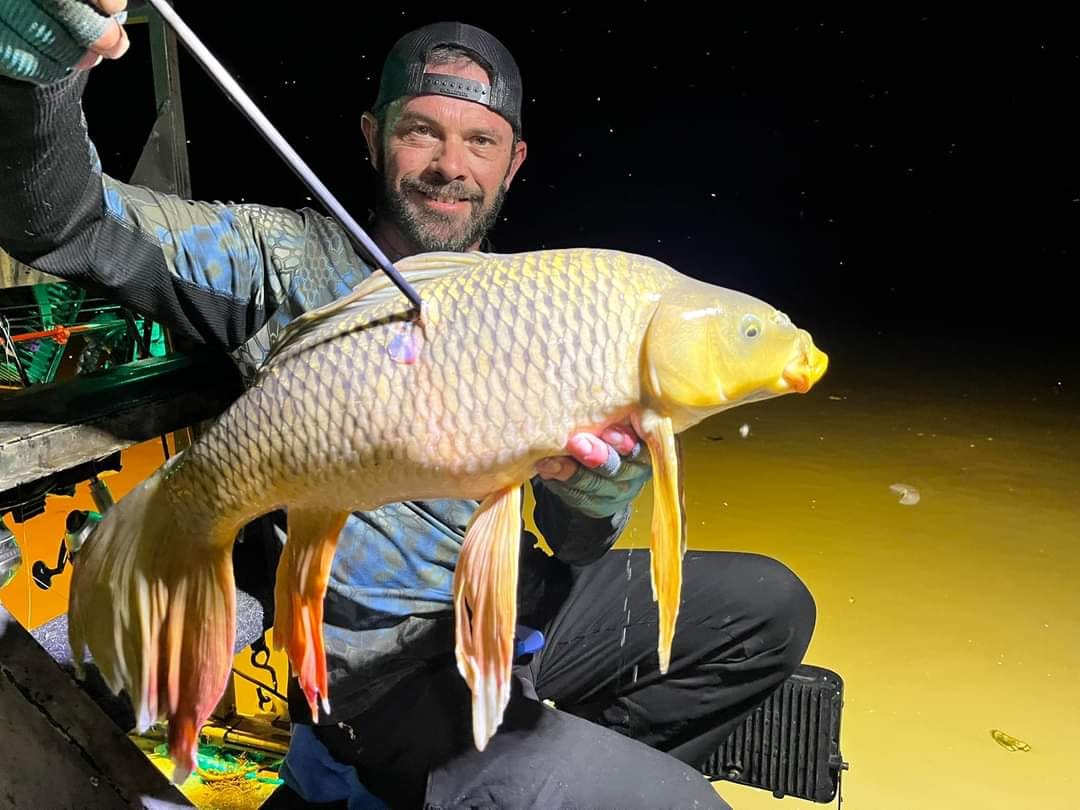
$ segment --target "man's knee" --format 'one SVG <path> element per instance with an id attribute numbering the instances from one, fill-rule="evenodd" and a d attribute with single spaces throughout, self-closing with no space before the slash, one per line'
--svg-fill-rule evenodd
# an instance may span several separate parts
<path id="1" fill-rule="evenodd" d="M 763 594 L 768 594 L 772 603 L 766 609 L 767 620 L 765 631 L 766 643 L 782 649 L 785 670 L 794 671 L 802 661 L 810 642 L 816 623 L 816 604 L 807 586 L 790 568 L 777 560 L 759 556 L 758 564 L 762 570 L 760 576 L 764 582 Z"/>
<path id="2" fill-rule="evenodd" d="M 709 582 L 706 591 L 699 595 L 706 597 L 703 607 L 713 612 L 710 623 L 715 622 L 739 646 L 741 654 L 747 659 L 763 655 L 774 659 L 777 666 L 789 673 L 800 665 L 809 644 L 816 622 L 816 604 L 806 585 L 790 568 L 777 560 L 760 554 L 691 552 L 687 557 L 697 557 L 692 563 Z M 721 599 L 715 599 L 718 586 L 727 591 Z"/>

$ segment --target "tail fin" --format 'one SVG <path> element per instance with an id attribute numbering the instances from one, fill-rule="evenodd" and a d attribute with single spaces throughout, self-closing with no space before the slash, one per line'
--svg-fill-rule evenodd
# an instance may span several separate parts
<path id="1" fill-rule="evenodd" d="M 521 537 L 521 486 L 515 486 L 487 496 L 471 519 L 455 571 L 454 592 L 457 664 L 472 693 L 474 741 L 477 749 L 482 752 L 500 724 L 509 699 L 514 637 L 516 622 L 518 569 Z"/>
<path id="2" fill-rule="evenodd" d="M 196 766 L 196 735 L 226 691 L 235 637 L 235 590 L 229 537 L 208 537 L 206 528 L 178 510 L 165 494 L 165 473 L 171 463 L 158 470 L 109 509 L 75 558 L 69 603 L 69 640 L 78 666 L 86 646 L 112 691 L 126 690 L 133 702 L 138 730 L 143 731 L 164 715 L 168 723 L 169 752 L 175 767 L 173 782 L 182 783 Z"/>
<path id="3" fill-rule="evenodd" d="M 348 513 L 335 513 L 289 509 L 287 541 L 278 565 L 275 592 L 275 619 L 273 642 L 276 649 L 285 648 L 307 699 L 313 720 L 318 720 L 318 698 L 321 697 L 323 711 L 329 715 L 328 681 L 322 629 L 324 599 L 335 549 Z"/>

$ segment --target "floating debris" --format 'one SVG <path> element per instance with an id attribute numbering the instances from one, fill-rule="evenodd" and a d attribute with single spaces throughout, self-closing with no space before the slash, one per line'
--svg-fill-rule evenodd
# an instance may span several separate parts
<path id="1" fill-rule="evenodd" d="M 739 429 L 739 433 L 742 438 L 745 439 L 750 435 L 751 430 L 749 425 L 744 423 Z"/>
<path id="2" fill-rule="evenodd" d="M 1000 745 L 1010 751 L 1018 751 L 1027 752 L 1031 750 L 1031 746 L 1027 743 L 997 729 L 992 729 L 990 733 L 993 739 Z"/>
<path id="3" fill-rule="evenodd" d="M 721 435 L 716 435 L 714 436 L 710 435 L 705 438 L 710 441 L 723 441 L 724 437 Z"/>
<path id="4" fill-rule="evenodd" d="M 914 505 L 919 503 L 921 497 L 919 492 L 916 488 L 906 484 L 900 483 L 893 483 L 888 489 L 901 496 L 899 500 L 899 504 L 904 505 Z"/>

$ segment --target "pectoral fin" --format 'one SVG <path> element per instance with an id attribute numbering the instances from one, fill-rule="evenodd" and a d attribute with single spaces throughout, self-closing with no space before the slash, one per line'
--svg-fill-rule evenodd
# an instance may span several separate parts
<path id="1" fill-rule="evenodd" d="M 638 431 L 649 447 L 653 469 L 654 498 L 650 548 L 653 599 L 658 602 L 659 622 L 658 649 L 660 672 L 665 674 L 670 662 L 671 650 L 681 598 L 682 576 L 682 562 L 686 547 L 686 533 L 680 443 L 674 432 L 671 419 L 654 413 L 648 413 L 641 417 Z"/>
<path id="2" fill-rule="evenodd" d="M 521 513 L 521 486 L 513 486 L 486 497 L 469 523 L 455 572 L 454 589 L 457 664 L 472 693 L 474 739 L 477 749 L 482 752 L 500 724 L 509 698 L 514 636 L 516 621 L 518 568 L 522 522 Z"/>

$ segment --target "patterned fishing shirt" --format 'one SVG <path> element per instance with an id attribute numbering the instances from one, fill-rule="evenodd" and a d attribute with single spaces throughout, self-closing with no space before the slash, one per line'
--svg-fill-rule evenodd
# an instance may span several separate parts
<path id="1" fill-rule="evenodd" d="M 81 103 L 85 72 L 43 88 L 0 78 L 0 246 L 26 264 L 100 292 L 170 328 L 180 338 L 216 346 L 229 353 L 247 380 L 289 320 L 348 292 L 372 272 L 335 221 L 309 209 L 294 210 L 260 205 L 195 202 L 119 181 L 105 174 L 88 135 Z M 477 503 L 471 501 L 443 500 L 392 504 L 350 517 L 341 534 L 333 563 L 323 617 L 333 713 L 320 723 L 351 717 L 432 657 L 453 654 L 452 581 L 467 522 Z M 530 483 L 537 503 L 533 518 L 558 562 L 582 565 L 600 557 L 615 541 L 627 523 L 628 509 L 610 518 L 594 519 L 568 508 L 536 479 Z M 275 513 L 252 523 L 237 543 L 239 559 L 250 559 L 256 545 L 272 560 L 263 569 L 237 561 L 238 582 L 272 608 L 273 564 L 286 537 L 283 516 Z M 535 610 L 551 561 L 526 531 L 522 540 L 520 609 L 525 617 Z M 289 709 L 295 722 L 311 720 L 293 681 Z"/>

